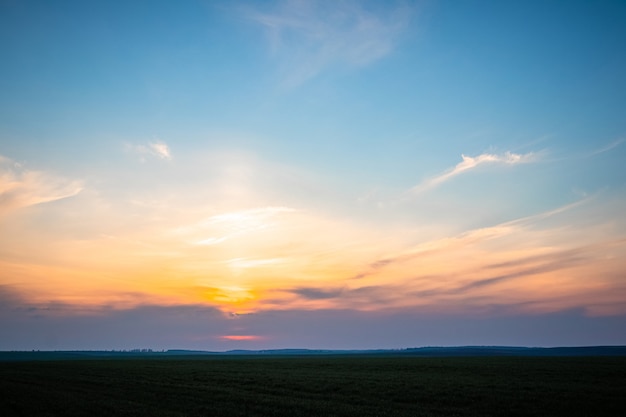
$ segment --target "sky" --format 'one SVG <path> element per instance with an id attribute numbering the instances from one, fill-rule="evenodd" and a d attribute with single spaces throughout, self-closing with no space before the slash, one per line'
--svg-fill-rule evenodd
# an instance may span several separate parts
<path id="1" fill-rule="evenodd" d="M 0 0 L 0 350 L 194 349 L 211 350 L 291 348 L 354 349 L 465 345 L 568 346 L 626 344 L 626 3 L 622 1 L 303 1 L 72 1 Z"/>

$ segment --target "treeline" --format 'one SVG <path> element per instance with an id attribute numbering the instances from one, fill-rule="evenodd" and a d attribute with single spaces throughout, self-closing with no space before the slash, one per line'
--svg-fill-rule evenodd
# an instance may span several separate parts
<path id="1" fill-rule="evenodd" d="M 109 352 L 120 353 L 144 353 L 165 352 L 165 349 L 161 350 L 155 350 L 148 348 L 144 348 L 140 349 L 138 348 L 134 348 L 136 349 L 124 350 L 112 350 Z"/>

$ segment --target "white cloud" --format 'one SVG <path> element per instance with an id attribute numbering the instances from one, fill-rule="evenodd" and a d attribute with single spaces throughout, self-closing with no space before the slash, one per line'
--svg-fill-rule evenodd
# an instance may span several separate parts
<path id="1" fill-rule="evenodd" d="M 27 170 L 20 164 L 6 157 L 0 155 L 0 215 L 14 210 L 20 208 L 53 201 L 73 196 L 81 192 L 83 187 L 80 181 L 74 181 L 59 177 L 44 172 Z"/>
<path id="2" fill-rule="evenodd" d="M 162 142 L 154 142 L 156 143 L 151 143 L 148 145 L 152 152 L 157 156 L 162 159 L 165 159 L 170 160 L 171 158 L 171 154 L 168 145 Z"/>
<path id="3" fill-rule="evenodd" d="M 126 144 L 126 149 L 138 155 L 143 163 L 148 156 L 149 157 L 165 160 L 172 160 L 171 152 L 169 146 L 165 143 L 161 141 L 157 141 L 155 142 L 151 142 L 146 145 Z"/>
<path id="4" fill-rule="evenodd" d="M 376 13 L 366 10 L 360 3 L 353 1 L 332 2 L 295 0 L 293 1 L 281 1 L 275 9 L 268 12 L 252 11 L 248 10 L 247 16 L 264 27 L 267 32 L 273 53 L 283 66 L 284 75 L 283 82 L 286 87 L 295 87 L 315 77 L 330 67 L 339 64 L 355 67 L 365 66 L 384 57 L 393 50 L 399 34 L 408 22 L 410 11 L 406 6 L 393 8 L 383 13 Z"/>
<path id="5" fill-rule="evenodd" d="M 595 150 L 589 154 L 589 156 L 593 156 L 602 153 L 606 152 L 615 148 L 619 146 L 626 141 L 626 139 L 622 138 L 620 138 L 608 144 L 601 148 Z"/>
<path id="6" fill-rule="evenodd" d="M 462 154 L 462 161 L 452 168 L 436 176 L 426 180 L 411 189 L 412 192 L 417 193 L 422 192 L 435 187 L 447 181 L 456 176 L 485 164 L 491 164 L 514 165 L 528 163 L 536 161 L 538 157 L 537 153 L 516 154 L 508 151 L 502 154 L 494 154 L 484 153 L 474 157 L 466 156 Z"/>
<path id="7" fill-rule="evenodd" d="M 214 215 L 201 221 L 201 222 L 188 226 L 176 229 L 177 234 L 190 235 L 194 238 L 193 242 L 197 245 L 214 245 L 219 244 L 233 238 L 266 229 L 272 227 L 275 223 L 277 216 L 287 213 L 292 213 L 297 210 L 289 207 L 277 206 L 267 206 L 247 210 L 235 211 Z M 204 236 L 207 232 L 211 234 L 209 237 Z"/>

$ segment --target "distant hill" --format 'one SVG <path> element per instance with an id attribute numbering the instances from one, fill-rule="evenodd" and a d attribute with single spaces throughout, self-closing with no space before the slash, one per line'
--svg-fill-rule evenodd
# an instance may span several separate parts
<path id="1" fill-rule="evenodd" d="M 358 355 L 381 356 L 419 356 L 430 357 L 437 356 L 441 357 L 462 356 L 531 356 L 545 357 L 584 356 L 626 356 L 626 346 L 553 347 L 549 348 L 535 347 L 484 346 L 461 346 L 457 347 L 423 347 L 400 349 L 354 350 L 275 349 L 267 350 L 233 350 L 222 352 L 176 349 L 152 352 L 146 349 L 130 351 L 8 351 L 0 352 L 0 361 L 68 360 L 101 359 L 116 359 L 183 358 L 238 356 L 306 356 L 321 355 Z"/>
<path id="2" fill-rule="evenodd" d="M 626 356 L 626 346 L 598 346 L 576 347 L 553 347 L 549 348 L 533 347 L 482 346 L 466 346 L 462 347 L 433 347 L 411 348 L 404 350 L 404 354 L 423 356 Z"/>
<path id="3" fill-rule="evenodd" d="M 577 347 L 554 347 L 550 348 L 534 347 L 484 346 L 460 346 L 458 347 L 426 347 L 398 349 L 354 350 L 321 350 L 297 349 L 251 350 L 242 350 L 228 351 L 220 354 L 277 355 L 346 355 L 357 354 L 366 355 L 431 356 L 626 356 L 626 346 L 599 346 Z"/>

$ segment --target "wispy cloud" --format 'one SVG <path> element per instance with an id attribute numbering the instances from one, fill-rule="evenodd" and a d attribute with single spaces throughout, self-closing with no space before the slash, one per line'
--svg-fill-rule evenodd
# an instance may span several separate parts
<path id="1" fill-rule="evenodd" d="M 148 158 L 154 158 L 164 160 L 171 160 L 172 158 L 171 152 L 169 146 L 165 142 L 161 141 L 157 141 L 155 142 L 151 142 L 147 144 L 126 144 L 126 149 L 133 153 L 137 154 L 143 163 Z"/>
<path id="2" fill-rule="evenodd" d="M 422 192 L 433 188 L 459 175 L 474 169 L 482 165 L 492 165 L 496 164 L 505 165 L 515 165 L 534 162 L 539 158 L 538 154 L 532 152 L 524 154 L 513 153 L 508 151 L 502 154 L 498 154 L 484 153 L 474 157 L 467 156 L 462 154 L 462 161 L 452 168 L 434 177 L 428 179 L 419 184 L 411 189 L 411 192 L 416 193 Z"/>
<path id="3" fill-rule="evenodd" d="M 0 215 L 14 210 L 20 208 L 53 201 L 73 196 L 81 192 L 83 186 L 80 181 L 70 180 L 44 172 L 25 169 L 22 165 L 6 157 L 0 155 Z"/>
<path id="4" fill-rule="evenodd" d="M 296 212 L 294 208 L 279 206 L 269 206 L 265 207 L 259 207 L 252 209 L 235 211 L 214 215 L 195 224 L 175 229 L 177 234 L 197 236 L 202 235 L 200 239 L 194 241 L 193 243 L 197 245 L 213 245 L 218 244 L 230 239 L 271 227 L 276 217 L 283 214 Z M 206 233 L 214 233 L 214 235 L 206 236 Z"/>
<path id="5" fill-rule="evenodd" d="M 476 245 L 486 241 L 501 238 L 522 232 L 535 223 L 550 217 L 555 216 L 582 205 L 587 202 L 592 201 L 591 196 L 554 209 L 529 216 L 524 217 L 487 227 L 469 230 L 457 235 L 423 243 L 404 251 L 387 256 L 370 263 L 368 269 L 352 277 L 355 279 L 360 279 L 373 274 L 380 270 L 393 264 L 416 260 L 419 258 L 431 256 Z"/>
<path id="6" fill-rule="evenodd" d="M 369 272 L 359 277 L 371 279 L 346 281 L 339 287 L 336 281 L 313 287 L 297 287 L 284 290 L 292 298 L 275 304 L 277 309 L 297 306 L 302 309 L 343 308 L 365 311 L 374 309 L 438 311 L 493 312 L 503 308 L 509 311 L 544 312 L 581 308 L 589 315 L 607 315 L 624 314 L 623 298 L 625 289 L 620 272 L 625 267 L 621 257 L 626 249 L 626 241 L 623 237 L 606 239 L 588 244 L 580 244 L 581 239 L 569 239 L 572 243 L 553 240 L 559 229 L 537 230 L 520 229 L 510 236 L 505 233 L 487 233 L 488 237 L 466 235 L 455 240 L 437 242 L 431 250 L 420 250 L 411 256 L 407 254 L 371 264 Z M 549 244 L 541 247 L 519 245 L 517 239 L 537 238 Z"/>
<path id="7" fill-rule="evenodd" d="M 591 156 L 603 153 L 613 149 L 619 146 L 626 141 L 626 139 L 622 138 L 620 138 L 600 148 L 595 150 L 588 155 Z"/>
<path id="8" fill-rule="evenodd" d="M 446 238 L 424 243 L 405 251 L 380 259 L 369 264 L 367 270 L 355 275 L 353 279 L 360 279 L 376 273 L 381 269 L 397 263 L 415 260 L 422 257 L 426 257 L 438 254 L 447 251 L 456 250 L 479 243 L 486 240 L 494 239 L 514 233 L 519 228 L 510 223 L 506 223 L 499 225 L 467 231 L 457 236 Z"/>
<path id="9" fill-rule="evenodd" d="M 246 15 L 266 29 L 273 53 L 284 67 L 284 83 L 286 87 L 295 87 L 317 76 L 329 68 L 339 64 L 351 67 L 362 67 L 382 58 L 393 50 L 399 34 L 407 24 L 411 11 L 407 6 L 401 6 L 388 10 L 383 13 L 366 10 L 361 3 L 354 1 L 331 2 L 317 1 L 288 0 L 279 2 L 273 10 L 262 12 L 258 10 L 247 10 Z"/>

